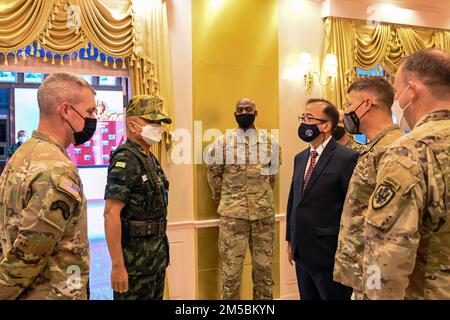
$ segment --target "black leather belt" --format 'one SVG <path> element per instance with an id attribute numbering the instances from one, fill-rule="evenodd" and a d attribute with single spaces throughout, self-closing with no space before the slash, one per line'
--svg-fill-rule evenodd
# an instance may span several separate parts
<path id="1" fill-rule="evenodd" d="M 167 229 L 167 220 L 161 221 L 160 222 L 154 221 L 138 221 L 128 220 L 128 236 L 133 237 L 141 237 L 153 235 L 160 235 L 165 233 Z"/>

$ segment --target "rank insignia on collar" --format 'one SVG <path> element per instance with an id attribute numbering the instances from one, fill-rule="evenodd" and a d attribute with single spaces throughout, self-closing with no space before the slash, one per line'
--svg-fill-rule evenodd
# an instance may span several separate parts
<path id="1" fill-rule="evenodd" d="M 372 206 L 374 210 L 377 210 L 382 208 L 388 204 L 393 198 L 395 196 L 395 192 L 393 186 L 386 182 L 384 182 L 380 185 L 379 185 L 374 194 L 372 200 Z"/>

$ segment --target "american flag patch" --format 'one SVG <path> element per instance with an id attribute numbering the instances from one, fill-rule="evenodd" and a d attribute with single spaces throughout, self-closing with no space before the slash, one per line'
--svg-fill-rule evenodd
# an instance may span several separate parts
<path id="1" fill-rule="evenodd" d="M 59 185 L 59 187 L 63 190 L 74 196 L 77 200 L 81 200 L 81 198 L 79 194 L 80 192 L 80 188 L 68 179 L 62 176 Z"/>

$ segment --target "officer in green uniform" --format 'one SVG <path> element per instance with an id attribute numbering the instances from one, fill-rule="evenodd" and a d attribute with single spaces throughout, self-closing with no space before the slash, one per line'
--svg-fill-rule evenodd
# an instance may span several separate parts
<path id="1" fill-rule="evenodd" d="M 116 149 L 111 156 L 105 193 L 105 230 L 107 242 L 112 261 L 111 282 L 115 300 L 134 300 L 163 299 L 165 271 L 169 263 L 169 246 L 166 233 L 167 225 L 167 212 L 169 183 L 157 159 L 150 151 L 151 146 L 161 141 L 162 129 L 161 122 L 169 124 L 171 120 L 163 110 L 163 100 L 156 96 L 141 95 L 133 97 L 127 106 L 126 115 L 127 141 Z"/>
<path id="2" fill-rule="evenodd" d="M 353 288 L 353 299 L 362 299 L 363 281 L 362 267 L 364 248 L 364 229 L 365 215 L 368 209 L 370 197 L 375 190 L 378 167 L 382 157 L 390 145 L 404 134 L 392 120 L 391 106 L 394 98 L 394 90 L 391 84 L 381 77 L 363 77 L 352 83 L 348 90 L 348 113 L 344 115 L 344 122 L 347 129 L 354 133 L 361 132 L 366 135 L 368 142 L 361 153 L 349 184 L 348 190 L 343 209 L 341 219 L 337 250 L 335 255 L 334 280 Z"/>

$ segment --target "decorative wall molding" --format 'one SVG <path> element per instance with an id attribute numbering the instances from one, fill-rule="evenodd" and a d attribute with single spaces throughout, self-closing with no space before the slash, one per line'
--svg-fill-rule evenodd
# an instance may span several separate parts
<path id="1" fill-rule="evenodd" d="M 215 227 L 219 226 L 219 219 L 209 219 L 211 220 L 194 221 L 194 220 L 169 223 L 167 232 L 169 240 L 170 250 L 170 265 L 167 270 L 169 289 L 169 300 L 192 300 L 196 299 L 197 283 L 197 257 L 196 232 L 198 229 Z M 279 214 L 275 216 L 275 220 L 280 222 L 285 221 L 285 214 Z M 281 245 L 286 245 L 284 240 Z M 280 223 L 280 230 L 282 229 Z"/>
<path id="2" fill-rule="evenodd" d="M 168 229 L 172 229 L 175 230 L 180 229 L 184 229 L 189 227 L 193 228 L 192 227 L 196 229 L 203 228 L 215 227 L 219 225 L 219 219 L 211 219 L 207 220 L 193 220 L 174 222 L 169 222 L 168 225 Z M 279 214 L 275 215 L 275 221 L 280 221 L 285 220 L 285 214 L 283 213 L 284 214 Z"/>
<path id="3" fill-rule="evenodd" d="M 286 215 L 282 214 L 280 217 L 280 249 L 280 299 L 285 300 L 299 300 L 299 295 L 296 275 L 295 266 L 291 266 L 288 261 L 287 250 L 286 231 Z"/>
<path id="4" fill-rule="evenodd" d="M 196 231 L 190 223 L 178 223 L 176 224 L 169 224 L 167 234 L 168 234 L 170 249 L 170 264 L 167 271 L 169 290 L 169 300 L 192 300 L 196 299 L 197 276 L 196 267 Z"/>

